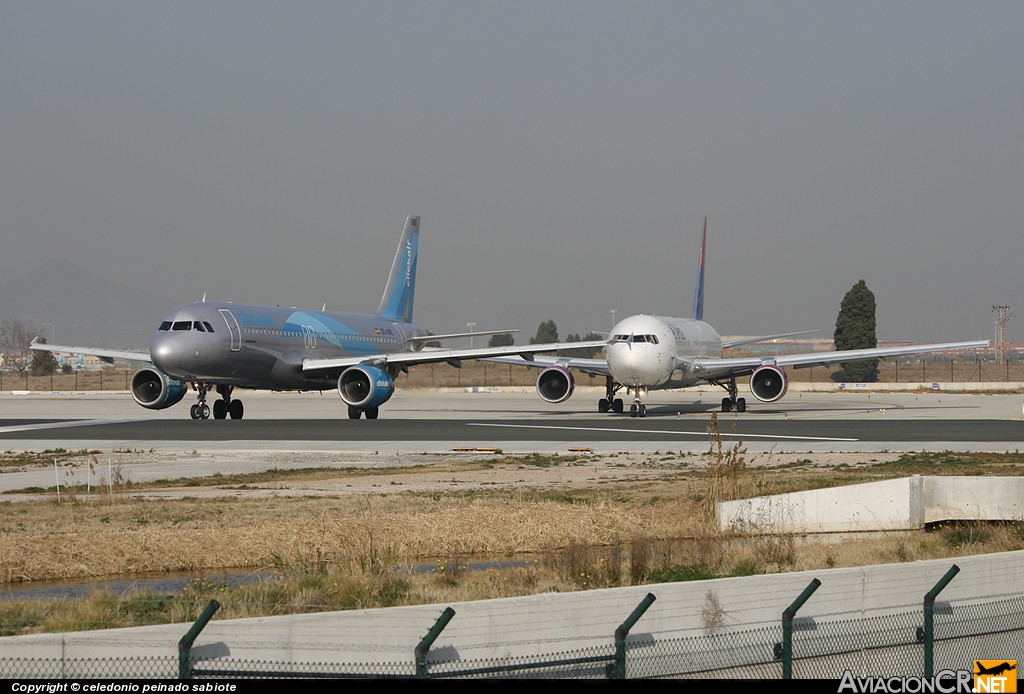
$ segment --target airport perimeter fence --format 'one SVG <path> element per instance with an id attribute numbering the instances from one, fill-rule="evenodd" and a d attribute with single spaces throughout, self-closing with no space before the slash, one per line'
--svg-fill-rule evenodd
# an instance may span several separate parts
<path id="1" fill-rule="evenodd" d="M 878 383 L 1024 383 L 1024 358 L 997 363 L 991 359 L 934 355 L 926 358 L 883 359 L 878 366 Z M 427 364 L 413 367 L 397 381 L 401 387 L 439 388 L 444 387 L 476 387 L 533 386 L 538 375 L 539 369 L 477 361 L 465 361 L 459 368 L 446 364 Z M 32 375 L 28 372 L 0 371 L 0 392 L 18 390 L 37 392 L 127 391 L 136 368 L 106 368 L 93 370 L 77 370 L 67 373 L 59 371 L 48 375 Z M 798 369 L 787 369 L 787 377 L 793 383 L 830 383 L 839 366 L 820 366 Z M 577 386 L 604 386 L 604 378 L 575 373 Z"/>
<path id="2" fill-rule="evenodd" d="M 406 662 L 299 662 L 196 657 L 190 647 L 202 629 L 202 616 L 178 644 L 179 656 L 63 659 L 0 658 L 0 678 L 94 679 L 99 678 L 178 679 L 448 679 L 452 678 L 549 679 L 623 679 L 648 678 L 747 679 L 841 679 L 847 671 L 857 677 L 929 677 L 947 671 L 972 672 L 975 660 L 1016 660 L 1024 651 L 1024 596 L 960 605 L 937 603 L 917 610 L 855 619 L 829 620 L 795 616 L 811 587 L 787 610 L 789 621 L 767 627 L 748 629 L 710 628 L 698 636 L 662 639 L 648 634 L 630 638 L 629 629 L 641 619 L 646 606 L 641 604 L 609 639 L 608 645 L 542 655 L 468 660 L 444 657 L 458 648 L 445 648 L 431 654 L 429 648 L 455 613 L 449 607 Z M 216 609 L 213 601 L 204 616 L 208 620 Z M 647 606 L 655 599 L 648 594 Z"/>

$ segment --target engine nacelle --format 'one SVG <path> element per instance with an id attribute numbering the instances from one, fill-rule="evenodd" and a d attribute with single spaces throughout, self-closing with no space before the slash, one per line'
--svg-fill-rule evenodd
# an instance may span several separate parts
<path id="1" fill-rule="evenodd" d="M 540 397 L 548 403 L 559 403 L 568 399 L 573 393 L 575 384 L 573 374 L 567 369 L 560 366 L 552 366 L 543 370 L 539 375 L 536 382 L 536 388 Z"/>
<path id="2" fill-rule="evenodd" d="M 164 409 L 174 405 L 183 399 L 188 389 L 187 383 L 170 377 L 153 367 L 149 366 L 141 369 L 134 374 L 130 383 L 130 390 L 134 400 L 142 407 L 155 410 Z"/>
<path id="3" fill-rule="evenodd" d="M 788 379 L 784 370 L 776 365 L 765 365 L 755 370 L 751 376 L 750 383 L 750 391 L 757 399 L 763 402 L 775 402 L 784 396 L 788 389 Z"/>
<path id="4" fill-rule="evenodd" d="M 375 408 L 386 402 L 394 394 L 394 381 L 386 372 L 376 367 L 367 365 L 356 365 L 348 368 L 338 377 L 338 391 L 341 398 L 347 405 L 365 410 Z"/>

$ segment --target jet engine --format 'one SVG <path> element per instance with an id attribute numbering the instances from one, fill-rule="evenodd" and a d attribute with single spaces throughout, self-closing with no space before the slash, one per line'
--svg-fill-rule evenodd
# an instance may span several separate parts
<path id="1" fill-rule="evenodd" d="M 389 399 L 394 392 L 394 381 L 386 372 L 376 367 L 367 365 L 356 365 L 348 368 L 338 377 L 338 391 L 341 398 L 347 405 L 365 410 L 378 407 Z"/>
<path id="2" fill-rule="evenodd" d="M 574 378 L 569 370 L 561 366 L 552 366 L 543 370 L 539 375 L 536 382 L 536 388 L 540 397 L 548 403 L 559 403 L 568 399 L 574 391 Z"/>
<path id="3" fill-rule="evenodd" d="M 786 394 L 788 387 L 788 379 L 784 370 L 776 365 L 764 365 L 755 370 L 751 376 L 750 383 L 750 391 L 757 399 L 763 402 L 775 402 Z"/>
<path id="4" fill-rule="evenodd" d="M 142 407 L 155 410 L 164 409 L 176 404 L 185 396 L 187 389 L 187 383 L 173 378 L 151 366 L 141 369 L 134 374 L 130 383 L 131 394 L 136 402 Z"/>

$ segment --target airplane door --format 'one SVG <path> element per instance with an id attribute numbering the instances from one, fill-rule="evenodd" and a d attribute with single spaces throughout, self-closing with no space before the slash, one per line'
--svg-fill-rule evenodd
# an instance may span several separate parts
<path id="1" fill-rule="evenodd" d="M 398 323 L 393 323 L 394 330 L 400 344 L 404 344 L 406 340 L 406 335 L 404 331 Z"/>
<path id="2" fill-rule="evenodd" d="M 229 309 L 218 309 L 226 324 L 230 335 L 230 345 L 231 351 L 240 351 L 241 343 L 240 328 L 236 318 Z"/>

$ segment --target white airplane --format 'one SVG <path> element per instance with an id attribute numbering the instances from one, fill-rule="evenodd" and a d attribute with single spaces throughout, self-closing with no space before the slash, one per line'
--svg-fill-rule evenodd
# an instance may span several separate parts
<path id="1" fill-rule="evenodd" d="M 633 314 L 614 325 L 606 346 L 604 359 L 536 356 L 530 355 L 498 357 L 486 360 L 543 368 L 536 381 L 538 396 L 550 403 L 561 403 L 573 394 L 575 383 L 571 368 L 592 376 L 605 376 L 607 394 L 598 401 L 598 412 L 624 412 L 623 400 L 615 396 L 623 388 L 634 398 L 629 410 L 630 417 L 646 417 L 646 407 L 641 399 L 651 390 L 684 388 L 706 383 L 722 387 L 728 394 L 721 401 L 721 411 L 746 411 L 746 399 L 738 396 L 737 378 L 750 375 L 750 392 L 757 400 L 768 403 L 777 401 L 787 393 L 788 383 L 785 367 L 798 368 L 892 356 L 989 347 L 988 340 L 767 356 L 723 357 L 723 351 L 736 346 L 814 332 L 803 331 L 723 341 L 715 328 L 703 321 L 704 259 L 707 222 L 705 217 L 692 319 Z"/>
<path id="2" fill-rule="evenodd" d="M 232 396 L 235 388 L 275 390 L 324 390 L 337 387 L 341 400 L 348 406 L 348 418 L 378 419 L 379 407 L 393 395 L 397 376 L 414 364 L 446 362 L 458 367 L 462 360 L 503 355 L 523 355 L 580 346 L 603 346 L 603 342 L 550 344 L 460 349 L 430 348 L 426 342 L 511 332 L 506 330 L 434 335 L 412 322 L 421 218 L 411 215 L 407 220 L 392 265 L 381 304 L 374 314 L 345 313 L 263 306 L 204 300 L 174 308 L 155 331 L 149 352 L 45 344 L 32 340 L 32 350 L 94 355 L 108 362 L 118 358 L 151 363 L 135 373 L 130 382 L 131 395 L 140 406 L 158 411 L 180 402 L 191 384 L 199 399 L 190 409 L 192 419 L 209 419 L 211 412 L 205 397 L 215 387 L 220 397 L 211 408 L 214 419 L 242 419 L 244 411 L 242 401 Z"/>

